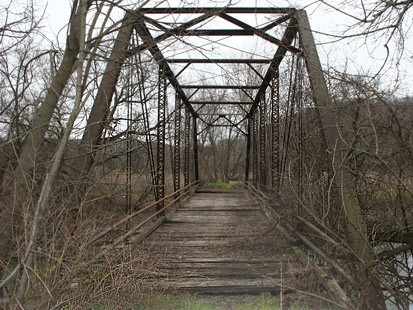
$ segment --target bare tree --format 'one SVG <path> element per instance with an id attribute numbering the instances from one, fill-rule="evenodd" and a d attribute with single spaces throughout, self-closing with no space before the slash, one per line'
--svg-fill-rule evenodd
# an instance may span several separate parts
<path id="1" fill-rule="evenodd" d="M 75 1 L 70 24 L 70 30 L 68 35 L 65 53 L 59 68 L 56 73 L 44 99 L 41 105 L 37 108 L 35 113 L 31 122 L 31 129 L 28 131 L 19 151 L 18 162 L 14 170 L 15 192 L 20 194 L 16 196 L 16 204 L 7 206 L 3 211 L 1 215 L 1 222 L 4 223 L 0 232 L 0 260 L 2 264 L 1 268 L 4 269 L 4 263 L 10 259 L 14 251 L 14 245 L 16 233 L 22 230 L 22 221 L 24 208 L 23 204 L 27 196 L 27 190 L 30 189 L 31 172 L 36 163 L 36 158 L 42 144 L 52 116 L 55 108 L 69 78 L 72 74 L 79 50 L 79 40 L 81 25 L 81 15 L 78 11 L 78 3 Z M 87 7 L 91 6 L 91 1 L 88 1 Z"/>

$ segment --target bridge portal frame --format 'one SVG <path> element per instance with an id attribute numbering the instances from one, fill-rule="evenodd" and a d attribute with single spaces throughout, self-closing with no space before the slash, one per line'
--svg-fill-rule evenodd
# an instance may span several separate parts
<path id="1" fill-rule="evenodd" d="M 351 184 L 351 176 L 341 165 L 346 158 L 337 126 L 337 121 L 332 109 L 332 101 L 328 91 L 310 27 L 305 11 L 288 8 L 243 8 L 226 7 L 222 8 L 143 8 L 127 12 L 102 78 L 100 88 L 86 130 L 91 131 L 92 125 L 98 125 L 94 132 L 86 135 L 86 143 L 93 147 L 99 144 L 105 122 L 111 107 L 111 102 L 123 63 L 126 58 L 146 50 L 150 52 L 163 71 L 163 75 L 179 94 L 187 112 L 185 123 L 185 184 L 189 184 L 189 143 L 190 127 L 188 123 L 191 115 L 194 124 L 192 128 L 195 178 L 199 179 L 197 148 L 197 120 L 202 120 L 179 81 L 178 76 L 193 63 L 202 63 L 202 60 L 187 60 L 187 66 L 176 75 L 169 65 L 174 62 L 165 58 L 157 44 L 173 36 L 192 36 L 241 35 L 246 36 L 255 35 L 278 46 L 274 56 L 269 62 L 269 67 L 255 96 L 251 101 L 244 119 L 253 124 L 248 127 L 247 137 L 252 143 L 248 150 L 252 149 L 253 156 L 247 156 L 246 167 L 250 167 L 249 162 L 253 161 L 253 181 L 262 180 L 262 176 L 258 176 L 260 168 L 254 166 L 260 161 L 255 153 L 258 142 L 256 130 L 257 125 L 256 114 L 270 84 L 275 88 L 279 66 L 287 52 L 304 57 L 316 107 L 320 119 L 319 125 L 323 138 L 322 142 L 329 156 L 328 157 L 335 170 L 335 182 L 340 185 L 337 206 L 345 210 L 349 240 L 357 257 L 368 266 L 374 263 L 374 254 L 365 236 L 366 228 L 360 217 L 361 211 L 354 190 L 346 184 Z M 168 28 L 147 16 L 151 14 L 197 14 L 194 18 L 173 28 Z M 281 14 L 281 16 L 262 28 L 253 27 L 231 15 L 248 14 Z M 240 28 L 235 31 L 226 29 L 197 31 L 190 30 L 190 28 L 217 16 Z M 381 291 L 373 274 L 363 266 L 359 266 L 362 271 L 359 275 L 361 282 L 371 283 L 367 288 L 370 297 Z M 288 22 L 282 39 L 275 38 L 266 32 L 271 29 Z M 144 43 L 131 47 L 127 45 L 134 29 Z M 154 38 L 148 28 L 149 24 L 164 33 Z M 157 167 L 164 167 L 165 158 L 159 158 Z M 295 39 L 299 40 L 300 48 L 291 45 Z M 277 131 L 274 116 L 273 121 L 273 133 Z M 374 300 L 369 300 L 369 305 L 378 305 Z M 249 178 L 249 171 L 245 171 L 246 182 Z M 273 183 L 275 166 L 272 166 L 273 170 Z M 163 137 L 159 137 L 161 145 Z M 276 143 L 273 136 L 271 142 Z M 229 124 L 236 127 L 239 124 Z M 207 64 L 211 60 L 204 60 Z"/>

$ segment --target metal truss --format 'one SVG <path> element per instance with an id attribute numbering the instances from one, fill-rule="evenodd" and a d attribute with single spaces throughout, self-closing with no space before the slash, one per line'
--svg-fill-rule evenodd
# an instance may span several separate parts
<path id="1" fill-rule="evenodd" d="M 259 151 L 258 130 L 258 120 L 257 113 L 254 113 L 251 118 L 252 122 L 252 149 L 253 173 L 253 177 L 252 175 L 253 181 L 253 185 L 256 186 L 258 185 L 258 174 L 259 160 L 258 155 Z"/>
<path id="2" fill-rule="evenodd" d="M 255 7 L 223 7 L 219 8 L 197 7 L 142 8 L 127 13 L 132 16 L 133 26 L 140 39 L 138 45 L 130 46 L 126 51 L 127 57 L 147 50 L 159 65 L 163 79 L 159 79 L 159 89 L 158 112 L 158 164 L 156 174 L 156 195 L 158 199 L 164 196 L 165 179 L 165 122 L 166 82 L 175 89 L 176 97 L 173 166 L 173 180 L 175 192 L 180 186 L 181 160 L 180 156 L 181 146 L 181 117 L 180 105 L 185 106 L 185 112 L 183 146 L 183 173 L 185 186 L 189 185 L 191 177 L 199 182 L 198 159 L 198 135 L 211 127 L 225 127 L 230 126 L 236 128 L 245 135 L 247 140 L 245 176 L 245 180 L 249 179 L 250 167 L 252 167 L 252 179 L 255 184 L 269 185 L 269 181 L 274 188 L 279 188 L 280 134 L 279 79 L 278 68 L 286 54 L 304 56 L 304 51 L 296 46 L 299 30 L 297 17 L 299 12 L 293 8 Z M 252 59 L 205 57 L 183 58 L 165 57 L 163 53 L 167 49 L 160 44 L 173 37 L 183 42 L 189 37 L 235 36 L 255 36 L 275 46 L 275 53 L 270 57 Z M 191 66 L 210 64 L 224 67 L 233 64 L 246 64 L 261 80 L 260 85 L 245 85 L 233 83 L 194 84 L 180 82 L 181 78 Z M 195 95 L 201 91 L 211 89 L 219 91 L 239 91 L 246 95 L 244 101 L 229 101 L 199 100 Z M 262 26 L 253 26 L 245 22 L 242 14 L 272 14 L 269 22 Z M 214 19 L 221 19 L 229 26 L 225 29 L 213 29 L 204 26 Z M 179 23 L 164 22 L 161 15 L 175 17 L 185 15 L 184 21 Z M 210 116 L 207 108 L 216 105 L 229 108 Z M 258 64 L 267 66 L 266 72 L 262 73 L 253 65 Z M 267 103 L 265 97 L 270 86 L 271 90 Z M 271 31 L 281 26 L 284 32 Z M 191 150 L 191 139 L 193 144 Z"/>
<path id="3" fill-rule="evenodd" d="M 176 192 L 180 189 L 181 159 L 180 161 L 181 155 L 181 109 L 182 101 L 179 94 L 176 93 L 175 103 L 174 134 L 174 146 L 173 169 L 174 192 Z M 176 199 L 179 195 L 179 192 L 175 196 Z"/>
<path id="4" fill-rule="evenodd" d="M 165 72 L 164 68 L 160 65 L 158 76 L 158 110 L 157 141 L 157 160 L 156 183 L 156 200 L 158 201 L 164 198 L 165 194 L 165 135 L 166 121 L 165 117 L 166 97 L 166 83 Z M 157 208 L 158 210 L 162 209 L 164 205 L 164 201 L 163 200 L 158 203 Z"/>
<path id="5" fill-rule="evenodd" d="M 193 117 L 193 146 L 194 166 L 194 178 L 196 183 L 199 183 L 199 163 L 198 144 L 198 139 L 197 118 L 195 117 Z"/>
<path id="6" fill-rule="evenodd" d="M 244 180 L 246 184 L 249 182 L 250 169 L 252 154 L 251 155 L 252 135 L 252 129 L 253 123 L 251 118 L 248 118 L 247 128 L 246 141 L 246 156 L 245 171 L 245 175 Z"/>
<path id="7" fill-rule="evenodd" d="M 189 109 L 185 109 L 184 131 L 184 186 L 187 187 L 190 183 L 190 142 L 191 132 L 190 128 L 191 124 L 191 115 Z"/>
<path id="8" fill-rule="evenodd" d="M 280 186 L 280 109 L 279 86 L 279 73 L 277 69 L 272 79 L 271 96 L 270 107 L 271 105 L 271 170 L 271 177 L 272 187 L 278 191 Z"/>
<path id="9" fill-rule="evenodd" d="M 266 151 L 267 147 L 266 130 L 267 126 L 266 122 L 267 116 L 266 100 L 265 96 L 263 96 L 260 103 L 259 108 L 259 140 L 260 138 L 259 147 L 259 160 L 258 158 L 259 163 L 260 175 L 259 179 L 261 185 L 266 186 L 267 184 L 267 162 Z"/>
<path id="10" fill-rule="evenodd" d="M 148 49 L 156 61 L 165 68 L 165 75 L 193 116 L 198 118 L 202 122 L 202 118 L 194 108 L 194 105 L 226 104 L 251 105 L 242 121 L 246 121 L 253 111 L 259 104 L 272 78 L 273 69 L 277 68 L 286 53 L 301 54 L 302 50 L 292 45 L 297 32 L 296 21 L 293 17 L 296 11 L 292 8 L 277 8 L 273 7 L 251 8 L 242 7 L 236 8 L 232 7 L 216 8 L 201 7 L 161 8 L 142 8 L 133 12 L 136 16 L 135 29 L 144 42 L 128 50 L 127 54 L 132 55 Z M 216 36 L 229 36 L 257 36 L 277 46 L 277 51 L 272 59 L 249 59 L 195 58 L 165 58 L 158 44 L 174 36 L 183 38 L 189 36 L 207 37 Z M 195 64 L 246 64 L 256 71 L 252 64 L 268 64 L 269 68 L 267 72 L 262 78 L 262 85 L 180 85 L 178 78 L 187 68 Z M 220 89 L 256 90 L 255 96 L 248 95 L 252 101 L 244 102 L 215 102 L 211 101 L 203 102 L 190 101 L 190 98 L 198 91 L 205 88 Z M 263 27 L 254 27 L 242 21 L 237 14 L 274 14 L 274 20 Z M 169 27 L 157 20 L 156 15 L 168 15 L 197 14 L 195 17 L 175 27 Z M 220 18 L 233 25 L 235 29 L 196 29 L 195 27 L 206 22 L 213 17 Z M 287 27 L 281 40 L 269 34 L 268 31 L 285 23 Z M 170 65 L 178 63 L 185 64 L 184 68 L 175 74 Z M 149 29 L 153 29 L 161 33 L 154 38 Z M 194 91 L 192 94 L 187 93 L 188 89 Z M 206 126 L 213 126 L 211 123 Z"/>

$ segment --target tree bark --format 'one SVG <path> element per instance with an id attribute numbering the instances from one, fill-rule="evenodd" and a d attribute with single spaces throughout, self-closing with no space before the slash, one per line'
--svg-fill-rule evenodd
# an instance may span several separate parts
<path id="1" fill-rule="evenodd" d="M 79 17 L 79 30 L 77 47 L 79 51 L 79 59 L 77 63 L 76 94 L 74 106 L 70 115 L 62 138 L 60 141 L 54 157 L 52 166 L 44 181 L 31 227 L 31 232 L 26 249 L 23 262 L 23 270 L 17 294 L 17 298 L 22 305 L 29 282 L 29 274 L 33 268 L 35 254 L 33 252 L 36 247 L 39 233 L 42 221 L 49 207 L 49 201 L 51 194 L 53 185 L 56 178 L 63 159 L 68 142 L 76 119 L 83 105 L 82 98 L 83 67 L 85 56 L 85 42 L 84 42 L 86 27 L 87 0 L 80 0 L 77 14 Z"/>
<path id="2" fill-rule="evenodd" d="M 20 232 L 23 213 L 23 206 L 28 200 L 31 187 L 30 185 L 32 172 L 36 162 L 36 158 L 41 147 L 51 119 L 60 97 L 72 73 L 79 51 L 79 40 L 81 25 L 81 15 L 78 7 L 73 9 L 73 14 L 70 21 L 70 28 L 62 61 L 56 74 L 53 79 L 43 102 L 33 117 L 31 129 L 21 147 L 17 165 L 14 172 L 15 187 L 14 190 L 16 198 L 15 204 L 8 207 L 0 216 L 0 222 L 2 226 L 0 230 L 0 274 L 4 265 L 13 255 L 15 249 L 14 238 Z M 87 4 L 87 9 L 90 6 L 91 0 Z"/>
<path id="3" fill-rule="evenodd" d="M 80 167 L 80 181 L 88 174 L 94 162 L 95 148 L 100 142 L 101 136 L 106 124 L 110 109 L 112 99 L 122 67 L 127 55 L 126 50 L 129 44 L 133 26 L 132 13 L 127 12 L 125 16 L 117 37 L 114 43 L 113 49 L 108 61 L 102 80 L 87 122 L 86 128 L 82 137 L 80 153 L 80 161 L 78 167 Z"/>

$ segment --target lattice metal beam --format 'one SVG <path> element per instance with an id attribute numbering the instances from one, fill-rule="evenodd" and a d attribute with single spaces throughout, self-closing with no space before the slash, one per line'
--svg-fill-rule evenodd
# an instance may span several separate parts
<path id="1" fill-rule="evenodd" d="M 253 165 L 253 185 L 257 187 L 258 181 L 258 161 L 259 163 L 258 152 L 259 145 L 258 136 L 258 127 L 257 112 L 253 113 L 251 118 L 252 120 L 252 147 L 253 153 L 252 157 Z"/>
<path id="2" fill-rule="evenodd" d="M 279 71 L 277 70 L 274 75 L 272 80 L 271 97 L 271 151 L 272 156 L 271 161 L 271 173 L 272 187 L 278 191 L 280 186 L 280 109 L 279 86 Z"/>
<path id="3" fill-rule="evenodd" d="M 245 173 L 244 180 L 246 183 L 249 182 L 250 167 L 251 159 L 251 154 L 252 126 L 253 125 L 252 122 L 251 118 L 248 118 L 247 128 L 246 143 L 246 156 L 245 169 Z"/>
<path id="4" fill-rule="evenodd" d="M 178 93 L 176 93 L 175 103 L 174 134 L 174 158 L 173 162 L 174 184 L 174 192 L 176 192 L 180 189 L 181 159 L 180 161 L 181 153 L 181 109 L 182 101 Z M 175 196 L 175 198 L 180 195 L 178 192 Z"/>
<path id="5" fill-rule="evenodd" d="M 146 45 L 153 57 L 163 69 L 165 77 L 167 77 L 170 83 L 180 95 L 182 100 L 190 111 L 193 116 L 196 116 L 197 114 L 190 103 L 185 93 L 179 83 L 173 71 L 170 67 L 158 46 L 154 42 L 154 40 L 150 32 L 142 20 L 137 20 L 136 30 L 140 36 L 144 41 Z"/>
<path id="6" fill-rule="evenodd" d="M 259 107 L 259 137 L 260 141 L 259 146 L 259 159 L 260 175 L 259 179 L 261 185 L 267 185 L 267 169 L 268 169 L 267 165 L 266 150 L 267 150 L 266 127 L 267 110 L 265 97 L 262 97 Z"/>
<path id="7" fill-rule="evenodd" d="M 190 128 L 191 122 L 191 115 L 188 109 L 186 107 L 185 109 L 185 113 L 184 132 L 184 186 L 187 187 L 190 183 L 190 140 L 191 132 Z"/>
<path id="8" fill-rule="evenodd" d="M 164 199 L 165 193 L 165 137 L 166 121 L 165 117 L 166 113 L 166 85 L 165 70 L 161 65 L 159 68 L 158 87 L 158 108 L 157 143 L 157 160 L 156 183 L 156 193 L 157 195 L 156 200 Z M 157 204 L 157 209 L 160 210 L 164 206 L 164 202 L 162 201 Z"/>
<path id="9" fill-rule="evenodd" d="M 298 31 L 298 28 L 296 19 L 291 19 L 287 29 L 285 32 L 281 41 L 285 45 L 278 48 L 270 64 L 270 66 L 266 74 L 259 90 L 256 96 L 253 104 L 249 113 L 249 117 L 254 113 L 255 109 L 259 104 L 267 89 L 273 77 L 284 57 L 287 51 L 286 46 L 290 46 L 295 38 Z"/>
<path id="10" fill-rule="evenodd" d="M 197 122 L 197 118 L 195 117 L 193 117 L 193 146 L 194 166 L 194 176 L 195 182 L 199 183 L 199 164 L 198 145 L 198 135 Z"/>

